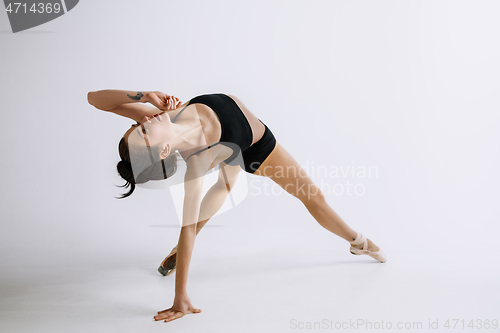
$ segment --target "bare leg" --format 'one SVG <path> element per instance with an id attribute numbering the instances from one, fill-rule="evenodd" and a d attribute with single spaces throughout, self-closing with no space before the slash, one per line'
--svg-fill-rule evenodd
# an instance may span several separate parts
<path id="1" fill-rule="evenodd" d="M 209 220 L 212 217 L 217 213 L 224 203 L 230 191 L 233 187 L 237 179 L 240 170 L 242 169 L 238 166 L 229 166 L 224 163 L 220 165 L 219 177 L 217 183 L 214 184 L 205 195 L 201 203 L 200 208 L 199 221 L 196 226 L 196 236 Z M 171 260 L 175 260 L 176 258 L 177 244 L 172 250 L 172 251 L 162 263 L 163 267 L 167 267 L 167 262 Z"/>
<path id="2" fill-rule="evenodd" d="M 256 175 L 268 177 L 278 184 L 286 191 L 301 201 L 318 223 L 326 229 L 351 243 L 356 238 L 357 232 L 350 228 L 342 218 L 328 205 L 322 192 L 307 175 L 305 171 L 283 147 L 277 143 L 274 150 L 260 166 L 255 173 Z M 368 239 L 368 249 L 376 252 L 379 248 Z"/>

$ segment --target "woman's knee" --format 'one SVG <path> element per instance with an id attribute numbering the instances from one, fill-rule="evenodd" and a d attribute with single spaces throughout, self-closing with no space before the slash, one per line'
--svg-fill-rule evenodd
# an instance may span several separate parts
<path id="1" fill-rule="evenodd" d="M 320 189 L 315 185 L 309 188 L 306 194 L 298 198 L 303 202 L 306 207 L 311 208 L 322 206 L 326 203 L 326 200 L 324 195 Z"/>
<path id="2" fill-rule="evenodd" d="M 293 196 L 299 199 L 303 204 L 307 206 L 322 205 L 326 202 L 324 195 L 318 186 L 317 186 L 312 182 L 305 182 L 296 184 L 290 183 L 283 186 L 284 190 Z"/>
<path id="3" fill-rule="evenodd" d="M 219 180 L 212 186 L 214 191 L 218 193 L 224 193 L 226 194 L 230 192 L 232 188 L 232 185 L 220 180 Z"/>

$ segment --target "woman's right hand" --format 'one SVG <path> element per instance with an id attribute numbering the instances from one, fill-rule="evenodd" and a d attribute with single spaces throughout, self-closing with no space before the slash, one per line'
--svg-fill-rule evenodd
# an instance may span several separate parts
<path id="1" fill-rule="evenodd" d="M 163 111 L 174 110 L 179 107 L 181 103 L 177 97 L 168 95 L 162 92 L 156 91 L 152 92 L 147 92 L 143 99 L 144 103 L 148 102 L 150 103 L 159 109 Z"/>
<path id="2" fill-rule="evenodd" d="M 174 302 L 173 306 L 167 309 L 158 312 L 158 314 L 154 316 L 154 321 L 165 320 L 163 321 L 168 322 L 182 317 L 186 314 L 193 313 L 200 313 L 202 309 L 195 308 L 193 307 L 189 298 L 187 294 L 180 296 L 176 294 L 174 298 Z"/>

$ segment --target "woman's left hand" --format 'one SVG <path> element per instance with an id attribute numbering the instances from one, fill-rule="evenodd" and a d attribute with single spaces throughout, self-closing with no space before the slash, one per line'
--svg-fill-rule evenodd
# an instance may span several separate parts
<path id="1" fill-rule="evenodd" d="M 148 92 L 145 96 L 143 100 L 150 103 L 159 109 L 163 111 L 174 110 L 181 105 L 181 103 L 178 98 L 174 96 L 170 96 L 162 92 L 156 91 L 152 92 Z"/>
<path id="2" fill-rule="evenodd" d="M 174 303 L 172 307 L 158 312 L 158 315 L 154 316 L 155 321 L 163 320 L 167 322 L 180 318 L 189 313 L 200 313 L 202 309 L 198 309 L 193 307 L 189 298 L 187 295 L 181 296 L 176 295 L 174 299 Z"/>

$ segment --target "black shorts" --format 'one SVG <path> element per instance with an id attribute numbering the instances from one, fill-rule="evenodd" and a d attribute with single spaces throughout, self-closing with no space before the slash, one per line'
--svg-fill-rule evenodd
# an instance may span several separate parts
<path id="1" fill-rule="evenodd" d="M 260 140 L 256 142 L 247 149 L 242 152 L 242 156 L 243 158 L 245 171 L 249 173 L 254 173 L 260 166 L 264 161 L 270 154 L 276 146 L 276 140 L 273 134 L 269 128 L 261 121 L 261 123 L 265 126 L 265 130 L 264 134 Z"/>

